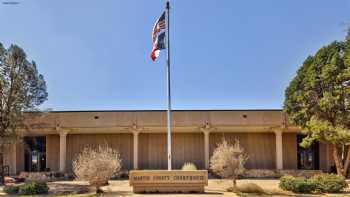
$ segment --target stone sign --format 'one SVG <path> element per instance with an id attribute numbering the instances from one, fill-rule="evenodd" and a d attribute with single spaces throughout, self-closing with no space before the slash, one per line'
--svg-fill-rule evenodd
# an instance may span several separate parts
<path id="1" fill-rule="evenodd" d="M 137 193 L 150 192 L 162 192 L 160 193 L 169 192 L 181 192 L 186 193 L 193 192 L 204 193 L 204 187 L 208 185 L 208 171 L 206 170 L 187 171 L 179 170 L 173 170 L 169 171 L 165 170 L 134 170 L 129 172 L 129 183 L 133 188 L 133 192 Z"/>

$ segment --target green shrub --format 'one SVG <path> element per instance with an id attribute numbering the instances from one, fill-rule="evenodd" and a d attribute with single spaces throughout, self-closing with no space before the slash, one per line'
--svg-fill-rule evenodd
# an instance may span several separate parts
<path id="1" fill-rule="evenodd" d="M 347 189 L 348 185 L 344 177 L 333 174 L 318 174 L 320 175 L 315 175 L 312 177 L 308 179 L 302 177 L 284 176 L 280 178 L 280 180 L 279 187 L 285 190 L 294 192 L 299 193 L 309 193 L 313 192 L 332 193 L 337 193 L 342 192 L 346 187 Z"/>
<path id="2" fill-rule="evenodd" d="M 6 185 L 5 187 L 4 185 L 3 191 L 8 194 L 13 195 L 17 194 L 19 190 L 19 186 L 11 185 Z"/>
<path id="3" fill-rule="evenodd" d="M 280 177 L 279 187 L 284 190 L 290 191 L 294 190 L 295 186 L 295 177 L 287 175 Z"/>
<path id="4" fill-rule="evenodd" d="M 280 180 L 279 187 L 284 190 L 291 191 L 297 193 L 311 193 L 315 191 L 316 189 L 317 188 L 315 183 L 311 180 L 309 180 L 303 177 L 295 177 L 287 175 L 280 178 Z"/>
<path id="5" fill-rule="evenodd" d="M 301 178 L 296 178 L 295 185 L 295 190 L 292 192 L 299 193 L 311 193 L 315 191 L 316 189 L 316 184 L 313 182 L 307 179 Z"/>
<path id="6" fill-rule="evenodd" d="M 190 162 L 186 162 L 182 167 L 182 170 L 197 170 L 197 169 L 196 165 Z"/>
<path id="7" fill-rule="evenodd" d="M 49 189 L 49 188 L 45 182 L 32 182 L 30 183 L 26 183 L 22 185 L 19 187 L 19 191 L 18 193 L 22 195 L 28 195 L 43 194 L 47 194 Z"/>
<path id="8" fill-rule="evenodd" d="M 334 174 L 320 174 L 314 176 L 309 180 L 311 180 L 315 183 L 318 191 L 325 193 L 338 193 L 342 191 L 346 188 L 348 187 L 348 185 L 344 177 Z"/>

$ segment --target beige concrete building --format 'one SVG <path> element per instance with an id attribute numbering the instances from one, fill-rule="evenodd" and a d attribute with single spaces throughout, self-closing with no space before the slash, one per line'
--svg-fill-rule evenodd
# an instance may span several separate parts
<path id="1" fill-rule="evenodd" d="M 78 153 L 86 146 L 95 146 L 106 143 L 120 152 L 123 162 L 123 169 L 167 169 L 166 138 L 166 112 L 158 110 L 148 110 L 144 111 L 74 111 L 52 112 L 26 119 L 30 129 L 23 130 L 24 134 L 23 142 L 18 143 L 9 148 L 5 157 L 5 163 L 9 166 L 11 175 L 23 171 L 56 171 L 69 172 L 72 168 L 72 162 Z M 173 114 L 173 139 L 172 143 L 173 157 L 173 167 L 178 170 L 186 162 L 193 162 L 200 169 L 208 169 L 211 155 L 217 143 L 224 139 L 231 141 L 238 139 L 249 157 L 246 167 L 250 169 L 320 169 L 326 171 L 332 166 L 331 152 L 328 146 L 316 143 L 307 150 L 297 145 L 303 138 L 298 128 L 288 123 L 286 115 L 280 110 L 175 110 Z"/>

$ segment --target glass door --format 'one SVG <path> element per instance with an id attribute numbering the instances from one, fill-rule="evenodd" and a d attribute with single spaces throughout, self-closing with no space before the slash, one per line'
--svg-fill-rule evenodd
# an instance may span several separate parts
<path id="1" fill-rule="evenodd" d="M 298 169 L 307 170 L 318 170 L 319 168 L 319 144 L 318 142 L 314 142 L 310 147 L 306 148 L 301 147 L 300 144 L 305 136 L 303 135 L 297 135 L 297 153 L 298 165 Z"/>
<path id="2" fill-rule="evenodd" d="M 26 137 L 24 138 L 25 148 L 25 171 L 32 172 L 34 172 L 45 171 L 46 167 L 46 138 L 41 136 L 39 137 Z"/>

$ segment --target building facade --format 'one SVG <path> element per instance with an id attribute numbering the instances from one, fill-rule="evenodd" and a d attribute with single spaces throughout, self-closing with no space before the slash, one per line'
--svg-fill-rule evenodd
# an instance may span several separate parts
<path id="1" fill-rule="evenodd" d="M 71 172 L 73 159 L 87 146 L 97 146 L 101 144 L 107 144 L 120 152 L 124 170 L 137 169 L 167 169 L 166 111 L 150 110 L 148 111 L 79 111 L 51 112 L 38 115 L 29 115 L 25 122 L 29 129 L 23 129 L 23 139 L 16 144 L 9 147 L 5 155 L 5 164 L 9 166 L 11 174 L 17 174 L 22 171 L 52 171 Z M 333 166 L 330 147 L 321 143 L 315 143 L 309 149 L 302 148 L 298 144 L 302 139 L 299 128 L 288 123 L 286 115 L 280 110 L 178 110 L 173 112 L 172 164 L 174 169 L 180 169 L 185 162 L 192 162 L 200 169 L 208 169 L 210 158 L 216 146 L 223 138 L 232 142 L 237 138 L 249 157 L 246 165 L 247 169 L 302 169 L 327 171 Z"/>

